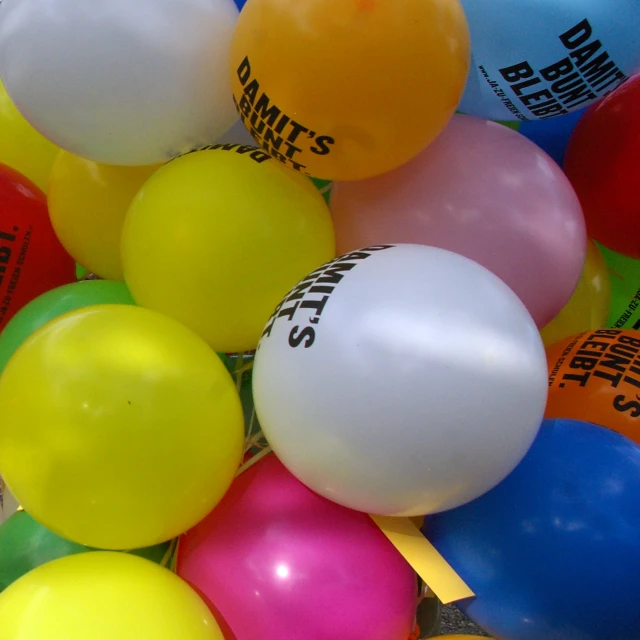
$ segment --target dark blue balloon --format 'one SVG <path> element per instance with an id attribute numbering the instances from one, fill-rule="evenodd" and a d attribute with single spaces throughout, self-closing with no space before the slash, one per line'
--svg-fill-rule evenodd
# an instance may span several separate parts
<path id="1" fill-rule="evenodd" d="M 248 0 L 234 0 L 236 5 L 240 11 L 242 9 Z"/>
<path id="2" fill-rule="evenodd" d="M 640 636 L 640 611 L 638 581 L 640 574 L 640 447 L 617 433 L 588 423 L 566 420 L 549 420 L 544 422 L 531 450 L 513 473 L 493 490 L 473 502 L 453 510 L 427 517 L 423 531 L 477 596 L 459 603 L 460 608 L 489 633 L 502 640 L 638 640 Z"/>
<path id="3" fill-rule="evenodd" d="M 582 110 L 546 120 L 522 122 L 519 128 L 519 132 L 539 146 L 546 152 L 561 166 L 563 165 L 565 153 L 572 133 L 586 109 Z"/>

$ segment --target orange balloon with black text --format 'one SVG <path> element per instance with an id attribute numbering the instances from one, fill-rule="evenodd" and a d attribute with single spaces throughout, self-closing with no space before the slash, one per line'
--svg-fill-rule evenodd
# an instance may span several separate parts
<path id="1" fill-rule="evenodd" d="M 547 349 L 549 372 L 549 390 L 545 418 L 566 418 L 590 422 L 616 431 L 640 444 L 640 333 L 633 330 L 602 329 L 584 332 L 555 344 Z"/>
<path id="2" fill-rule="evenodd" d="M 234 99 L 247 128 L 266 151 L 288 166 L 315 177 L 330 180 L 358 180 L 388 172 L 412 159 L 435 139 L 453 115 L 464 90 L 470 62 L 470 38 L 466 18 L 460 0 L 262 0 L 249 0 L 240 14 L 232 44 L 230 68 Z"/>

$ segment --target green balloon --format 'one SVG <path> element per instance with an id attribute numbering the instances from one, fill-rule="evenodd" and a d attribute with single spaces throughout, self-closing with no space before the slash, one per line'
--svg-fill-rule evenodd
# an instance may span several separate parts
<path id="1" fill-rule="evenodd" d="M 611 286 L 611 301 L 610 312 L 606 328 L 620 328 L 640 330 L 640 260 L 633 259 L 614 252 L 603 246 L 598 244 L 608 268 Z"/>
<path id="2" fill-rule="evenodd" d="M 0 528 L 0 593 L 16 580 L 33 569 L 55 559 L 75 554 L 96 550 L 67 540 L 56 535 L 38 523 L 24 511 L 19 511 L 9 518 Z M 176 545 L 171 541 L 155 546 L 129 552 L 167 567 Z"/>
<path id="3" fill-rule="evenodd" d="M 65 285 L 52 290 L 40 296 L 21 309 L 10 321 L 0 335 L 0 374 L 12 355 L 25 340 L 38 329 L 55 318 L 65 313 L 85 307 L 100 304 L 121 304 L 134 305 L 135 303 L 124 282 L 103 280 L 88 280 Z"/>

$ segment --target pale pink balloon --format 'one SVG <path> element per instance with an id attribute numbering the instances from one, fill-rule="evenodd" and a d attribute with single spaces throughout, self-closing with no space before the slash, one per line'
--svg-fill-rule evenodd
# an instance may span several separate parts
<path id="1" fill-rule="evenodd" d="M 539 327 L 543 327 L 557 315 L 570 298 L 578 282 L 585 260 L 587 239 L 583 214 L 576 194 L 560 167 L 541 149 L 516 131 L 497 123 L 465 115 L 455 115 L 449 125 L 433 144 L 412 161 L 387 174 L 363 181 L 335 184 L 331 204 L 339 253 L 371 245 L 395 243 L 420 243 L 450 250 L 470 258 L 488 268 L 510 286 L 525 304 Z"/>
<path id="2" fill-rule="evenodd" d="M 294 477 L 271 453 L 238 477 L 222 501 L 211 514 L 180 539 L 176 572 L 199 592 L 221 624 L 227 640 L 407 640 L 412 629 L 417 603 L 417 581 L 415 573 L 367 514 L 350 510 L 317 495 Z"/>

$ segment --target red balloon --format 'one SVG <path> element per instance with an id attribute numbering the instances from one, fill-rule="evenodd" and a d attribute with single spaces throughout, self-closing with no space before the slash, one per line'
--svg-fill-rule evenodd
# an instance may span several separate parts
<path id="1" fill-rule="evenodd" d="M 19 310 L 33 299 L 49 290 L 76 281 L 75 263 L 58 240 L 49 219 L 46 196 L 39 188 L 19 173 L 8 167 L 0 164 L 0 331 Z"/>
<path id="2" fill-rule="evenodd" d="M 579 122 L 571 137 L 565 159 L 564 168 L 580 199 L 585 216 L 589 236 L 614 251 L 640 260 L 640 198 L 638 190 L 640 183 L 640 74 L 630 79 L 605 98 L 589 108 Z"/>

